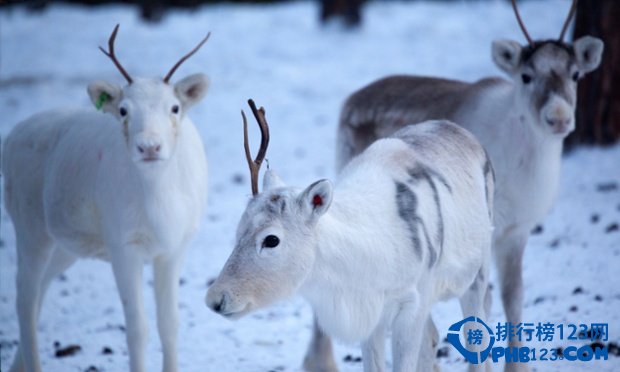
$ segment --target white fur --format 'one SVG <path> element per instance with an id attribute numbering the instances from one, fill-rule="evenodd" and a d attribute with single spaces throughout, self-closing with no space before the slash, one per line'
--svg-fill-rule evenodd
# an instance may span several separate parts
<path id="1" fill-rule="evenodd" d="M 339 164 L 346 164 L 355 145 L 355 130 L 365 134 L 370 130 L 363 127 L 364 120 L 369 121 L 367 113 L 381 112 L 372 118 L 374 132 L 379 137 L 388 128 L 396 127 L 397 119 L 406 124 L 420 120 L 447 118 L 470 130 L 483 145 L 491 158 L 496 175 L 494 251 L 500 278 L 502 297 L 507 320 L 514 324 L 520 324 L 523 298 L 522 256 L 530 231 L 549 212 L 557 195 L 563 140 L 574 128 L 574 113 L 576 105 L 576 78 L 596 68 L 600 62 L 603 48 L 603 41 L 588 36 L 575 40 L 574 44 L 562 47 L 552 43 L 542 44 L 526 63 L 522 58 L 523 47 L 515 41 L 499 40 L 492 44 L 492 57 L 497 66 L 509 75 L 513 81 L 509 82 L 501 79 L 485 80 L 471 85 L 463 84 L 467 89 L 451 90 L 454 86 L 438 80 L 419 89 L 414 78 L 400 78 L 400 89 L 404 91 L 407 85 L 417 98 L 432 94 L 459 102 L 459 106 L 452 106 L 441 100 L 417 104 L 413 102 L 401 111 L 390 110 L 390 106 L 372 105 L 384 95 L 384 91 L 373 84 L 352 96 L 366 97 L 357 106 L 350 97 L 343 110 L 345 120 L 341 121 L 338 147 L 340 155 Z M 521 363 L 509 363 L 506 370 L 529 369 Z M 509 346 L 520 346 L 516 338 Z M 399 78 L 393 78 L 392 84 L 397 85 Z M 316 356 L 325 359 L 329 357 Z"/>
<path id="2" fill-rule="evenodd" d="M 505 83 L 490 87 L 477 98 L 477 102 L 459 112 L 455 120 L 473 133 L 485 147 L 492 161 L 496 176 L 494 252 L 499 273 L 502 297 L 507 320 L 515 325 L 521 322 L 523 291 L 521 261 L 531 229 L 544 218 L 551 208 L 557 195 L 564 137 L 574 128 L 574 103 L 557 96 L 551 97 L 539 113 L 532 112 L 521 84 L 514 85 Z M 506 370 L 527 370 L 527 366 L 513 363 L 507 365 Z M 549 117 L 554 117 L 557 124 L 551 127 L 544 121 Z M 516 339 L 510 346 L 520 346 Z M 554 129 L 563 127 L 557 134 Z"/>
<path id="3" fill-rule="evenodd" d="M 460 124 L 468 129 L 484 144 L 493 164 L 496 176 L 495 223 L 497 232 L 504 230 L 508 226 L 518 224 L 527 224 L 529 229 L 548 213 L 556 196 L 561 157 L 563 137 L 558 137 L 543 131 L 531 124 L 531 116 L 516 96 L 515 88 L 507 84 L 487 91 L 480 99 L 481 103 L 472 110 L 460 113 Z"/>
<path id="4" fill-rule="evenodd" d="M 386 368 L 383 353 L 385 328 L 393 327 L 394 371 L 414 371 L 418 365 L 418 356 L 431 306 L 440 300 L 459 296 L 465 315 L 485 316 L 483 307 L 490 258 L 492 194 L 493 183 L 490 171 L 485 175 L 486 154 L 472 135 L 450 122 L 429 122 L 404 128 L 395 138 L 379 140 L 348 165 L 335 188 L 329 181 L 318 181 L 302 191 L 283 186 L 270 170 L 266 175 L 265 185 L 270 187 L 250 202 L 239 224 L 236 247 L 217 280 L 209 290 L 206 301 L 211 308 L 227 317 L 235 318 L 299 291 L 313 306 L 320 326 L 327 333 L 349 342 L 363 341 L 364 371 L 378 371 Z M 417 256 L 408 223 L 414 223 L 416 218 L 406 219 L 399 214 L 397 183 L 405 184 L 416 197 L 416 213 L 428 229 L 433 247 L 428 246 L 420 229 L 422 257 Z M 408 173 L 419 165 L 441 176 L 449 186 L 435 179 L 439 205 L 435 201 L 432 186 L 425 180 L 416 180 Z M 443 250 L 437 261 L 430 266 L 430 250 L 440 247 L 438 232 L 439 215 L 443 215 L 444 237 Z M 268 235 L 279 236 L 280 244 L 273 249 L 264 246 Z M 318 196 L 323 203 L 312 205 Z M 419 370 L 431 370 L 432 364 Z M 405 141 L 415 138 L 415 145 Z"/>
<path id="5" fill-rule="evenodd" d="M 193 123 L 186 115 L 186 108 L 200 99 L 206 90 L 207 81 L 205 75 L 193 75 L 172 86 L 155 79 L 138 79 L 122 89 L 112 83 L 94 82 L 88 88 L 94 103 L 103 91 L 110 96 L 101 113 L 94 110 L 59 110 L 38 114 L 17 125 L 6 139 L 2 166 L 5 177 L 5 204 L 15 226 L 18 258 L 17 291 L 17 307 L 20 329 L 20 345 L 11 371 L 41 371 L 37 352 L 36 323 L 44 294 L 51 280 L 80 258 L 97 257 L 111 262 L 125 315 L 131 372 L 144 371 L 147 329 L 142 300 L 141 278 L 144 263 L 149 262 L 154 264 L 154 287 L 157 306 L 158 326 L 164 357 L 164 371 L 176 371 L 177 296 L 179 272 L 184 250 L 199 225 L 206 201 L 207 164 L 201 139 Z M 177 90 L 190 84 L 195 88 L 191 96 Z M 179 105 L 179 113 L 171 112 L 174 105 Z M 121 106 L 128 111 L 124 117 L 120 113 Z"/>

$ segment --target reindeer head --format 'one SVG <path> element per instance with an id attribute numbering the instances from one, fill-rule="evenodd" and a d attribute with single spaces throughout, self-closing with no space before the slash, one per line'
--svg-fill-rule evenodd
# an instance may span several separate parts
<path id="1" fill-rule="evenodd" d="M 570 44 L 562 41 L 575 9 L 577 0 L 574 0 L 558 40 L 532 41 L 522 21 L 514 0 L 511 1 L 518 21 L 529 44 L 524 46 L 513 40 L 498 40 L 493 42 L 492 54 L 495 64 L 512 78 L 519 92 L 519 103 L 527 108 L 533 122 L 539 131 L 563 138 L 574 129 L 574 116 L 576 105 L 576 93 L 577 81 L 587 73 L 594 70 L 599 66 L 603 50 L 603 42 L 597 38 L 585 36 Z"/>
<path id="2" fill-rule="evenodd" d="M 329 208 L 332 198 L 332 187 L 330 182 L 326 180 L 317 181 L 302 191 L 286 186 L 273 171 L 267 170 L 263 180 L 263 192 L 258 194 L 258 170 L 264 158 L 269 139 L 268 128 L 263 109 L 257 110 L 250 99 L 250 104 L 261 129 L 263 139 L 257 158 L 252 162 L 247 141 L 247 122 L 243 113 L 245 134 L 245 149 L 252 176 L 253 197 L 249 202 L 238 226 L 235 247 L 218 278 L 209 289 L 206 300 L 207 305 L 216 312 L 226 317 L 236 319 L 254 310 L 291 295 L 301 286 L 312 270 L 315 259 L 315 228 L 319 219 Z"/>
<path id="3" fill-rule="evenodd" d="M 208 78 L 203 74 L 196 74 L 188 76 L 173 85 L 169 85 L 169 80 L 178 67 L 204 44 L 210 35 L 207 35 L 193 50 L 178 61 L 163 79 L 147 79 L 139 78 L 133 79 L 125 70 L 117 59 L 114 50 L 114 44 L 119 25 L 117 25 L 109 38 L 109 51 L 100 48 L 114 63 L 129 84 L 123 87 L 113 83 L 102 81 L 96 81 L 88 85 L 88 92 L 91 99 L 97 108 L 116 117 L 121 124 L 119 131 L 125 138 L 130 157 L 139 166 L 164 162 L 174 154 L 177 138 L 182 129 L 182 120 L 188 109 L 205 95 L 208 85 Z"/>

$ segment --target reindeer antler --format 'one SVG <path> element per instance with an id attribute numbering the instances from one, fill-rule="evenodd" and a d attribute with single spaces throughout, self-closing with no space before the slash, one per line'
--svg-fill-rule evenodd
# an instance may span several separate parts
<path id="1" fill-rule="evenodd" d="M 208 40 L 210 36 L 210 31 L 203 40 L 193 49 L 187 54 L 180 59 L 171 69 L 164 78 L 163 81 L 167 84 L 174 73 L 178 68 L 183 63 L 200 49 L 204 43 Z"/>
<path id="2" fill-rule="evenodd" d="M 517 20 L 524 35 L 530 45 L 533 45 L 534 43 L 529 34 L 522 20 L 517 7 L 516 2 L 515 0 L 512 0 L 512 4 Z"/>
<path id="3" fill-rule="evenodd" d="M 244 112 L 242 109 L 241 111 L 244 127 L 244 146 L 246 158 L 250 170 L 252 193 L 254 196 L 258 194 L 258 180 L 260 167 L 265 157 L 267 148 L 269 143 L 269 128 L 265 116 L 265 111 L 263 107 L 257 109 L 253 100 L 249 98 L 248 103 L 260 128 L 261 134 L 261 142 L 260 147 L 255 159 L 253 161 L 252 159 L 249 146 L 247 126 L 247 120 Z"/>
<path id="4" fill-rule="evenodd" d="M 561 42 L 563 41 L 565 33 L 566 32 L 571 21 L 574 15 L 576 10 L 577 0 L 573 0 L 572 4 L 564 24 L 562 29 L 558 40 Z"/>
<path id="5" fill-rule="evenodd" d="M 109 51 L 104 50 L 101 46 L 99 48 L 104 54 L 110 58 L 124 77 L 125 77 L 129 84 L 131 84 L 133 80 L 120 63 L 116 57 L 114 50 L 114 44 L 119 27 L 119 24 L 117 24 L 114 29 L 109 39 L 108 44 Z"/>

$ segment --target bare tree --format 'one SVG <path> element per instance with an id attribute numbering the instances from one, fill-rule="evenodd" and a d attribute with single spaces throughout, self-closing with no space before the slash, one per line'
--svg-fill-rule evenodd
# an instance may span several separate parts
<path id="1" fill-rule="evenodd" d="M 573 38 L 576 39 L 584 35 L 589 35 L 600 38 L 605 42 L 605 50 L 600 68 L 584 77 L 579 83 L 576 121 L 577 126 L 575 132 L 566 140 L 566 145 L 571 148 L 579 144 L 611 144 L 617 142 L 620 137 L 620 28 L 617 23 L 620 18 L 620 0 L 588 0 L 578 2 Z"/>

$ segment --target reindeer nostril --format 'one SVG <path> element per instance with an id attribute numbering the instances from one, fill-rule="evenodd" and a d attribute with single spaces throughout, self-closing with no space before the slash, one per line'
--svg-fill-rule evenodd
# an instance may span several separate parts
<path id="1" fill-rule="evenodd" d="M 224 292 L 219 299 L 215 299 L 211 302 L 210 306 L 213 311 L 217 313 L 223 313 L 226 307 L 226 305 L 228 297 L 226 292 Z"/>
<path id="2" fill-rule="evenodd" d="M 559 126 L 566 126 L 570 124 L 571 120 L 570 118 L 551 118 L 553 119 L 547 118 L 546 121 L 548 125 L 552 127 Z"/>
<path id="3" fill-rule="evenodd" d="M 155 148 L 155 151 L 158 152 L 160 151 L 161 147 L 161 145 L 157 145 Z"/>
<path id="4" fill-rule="evenodd" d="M 214 304 L 213 306 L 213 310 L 218 313 L 222 312 L 225 307 L 226 297 L 227 296 L 223 295 L 222 296 L 219 302 Z"/>
<path id="5" fill-rule="evenodd" d="M 139 152 L 142 153 L 144 153 L 144 148 L 138 145 L 137 147 Z"/>

